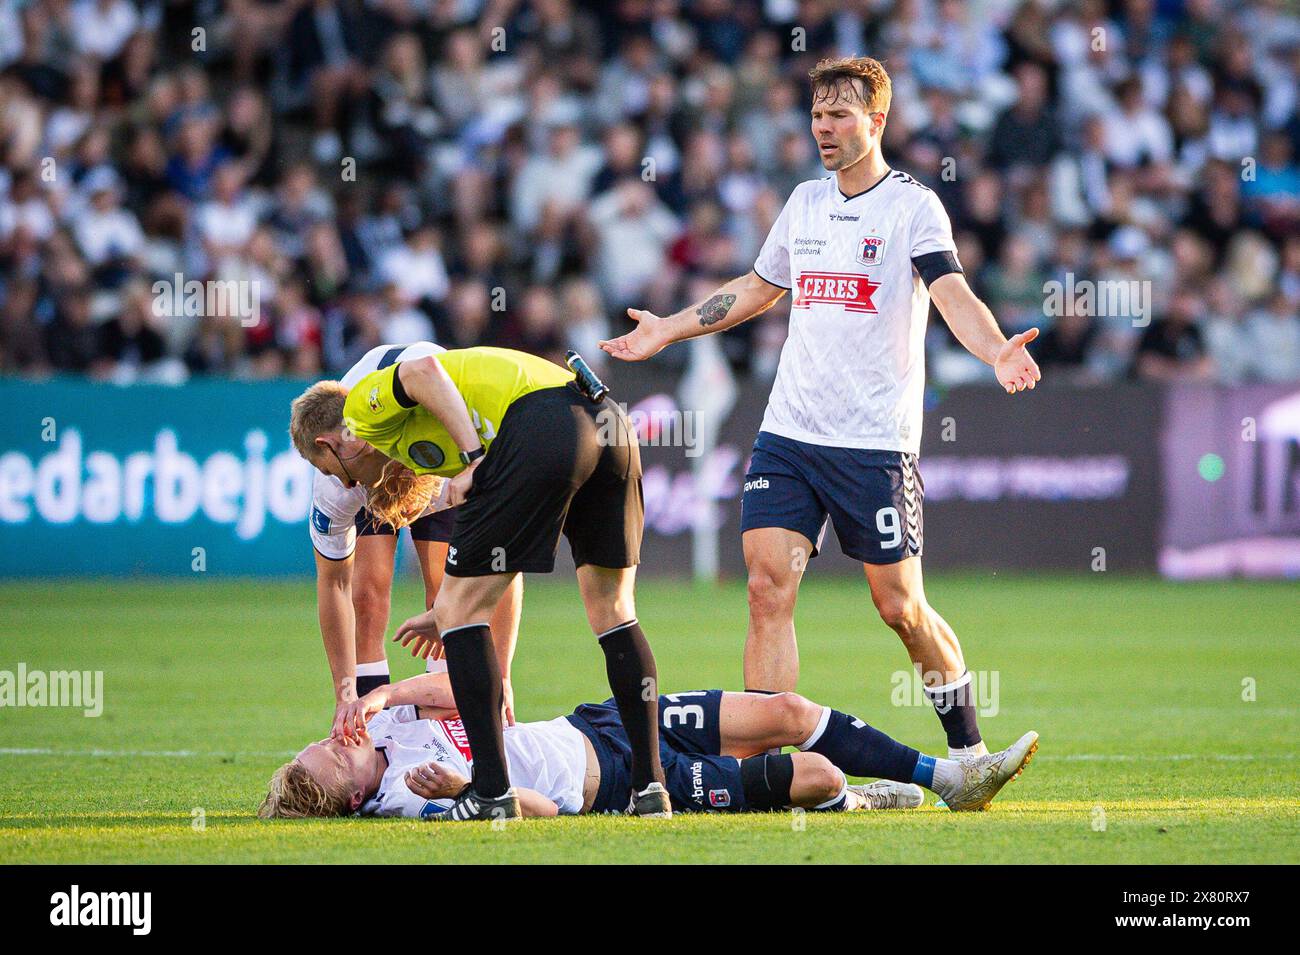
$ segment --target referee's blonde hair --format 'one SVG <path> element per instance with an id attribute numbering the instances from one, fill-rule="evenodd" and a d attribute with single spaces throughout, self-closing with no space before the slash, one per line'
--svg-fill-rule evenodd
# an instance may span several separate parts
<path id="1" fill-rule="evenodd" d="M 258 818 L 265 819 L 305 818 L 340 816 L 346 814 L 350 804 L 350 789 L 342 778 L 331 779 L 325 784 L 315 778 L 301 761 L 296 758 L 277 769 L 270 781 L 267 795 L 258 810 Z"/>
<path id="2" fill-rule="evenodd" d="M 883 65 L 874 58 L 862 56 L 822 59 L 808 74 L 815 97 L 825 90 L 832 102 L 848 94 L 859 100 L 866 111 L 888 113 L 892 100 L 892 84 L 889 76 Z"/>

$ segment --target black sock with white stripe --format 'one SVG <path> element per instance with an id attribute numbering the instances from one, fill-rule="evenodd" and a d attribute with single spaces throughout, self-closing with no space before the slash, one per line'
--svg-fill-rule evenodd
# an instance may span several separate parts
<path id="1" fill-rule="evenodd" d="M 501 796 L 509 787 L 503 732 L 503 695 L 502 678 L 488 624 L 474 624 L 446 630 L 442 634 L 452 689 L 473 758 L 473 787 L 479 796 L 489 799 Z"/>
<path id="2" fill-rule="evenodd" d="M 364 663 L 358 663 L 356 667 L 356 690 L 358 697 L 364 696 L 376 688 L 390 683 L 390 673 L 387 659 Z"/>
<path id="3" fill-rule="evenodd" d="M 971 675 L 968 670 L 958 680 L 942 686 L 925 688 L 925 692 L 933 704 L 946 733 L 950 750 L 977 746 L 983 741 L 977 723 L 977 713 L 974 693 L 971 686 Z"/>
<path id="4" fill-rule="evenodd" d="M 652 782 L 664 782 L 664 775 L 659 755 L 657 671 L 653 653 L 637 620 L 634 619 L 597 636 L 605 656 L 607 675 L 631 749 L 631 769 L 633 788 L 640 793 Z"/>

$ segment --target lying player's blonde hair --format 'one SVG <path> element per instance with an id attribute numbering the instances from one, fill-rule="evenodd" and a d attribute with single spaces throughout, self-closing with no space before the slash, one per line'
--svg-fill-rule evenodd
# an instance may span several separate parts
<path id="1" fill-rule="evenodd" d="M 441 490 L 441 478 L 431 475 L 417 474 L 400 462 L 390 459 L 385 466 L 377 484 L 367 488 L 367 509 L 380 521 L 399 529 L 410 524 L 425 510 L 436 493 Z"/>
<path id="2" fill-rule="evenodd" d="M 858 99 L 866 111 L 888 113 L 892 100 L 892 84 L 888 73 L 880 62 L 870 57 L 844 57 L 823 59 L 808 73 L 814 96 L 826 91 L 832 102 L 849 93 Z"/>
<path id="3" fill-rule="evenodd" d="M 277 769 L 270 780 L 268 793 L 258 810 L 258 817 L 264 819 L 279 819 L 342 816 L 350 807 L 350 790 L 342 779 L 334 779 L 328 788 L 316 779 L 300 760 L 296 758 Z"/>
<path id="4" fill-rule="evenodd" d="M 344 407 L 348 390 L 341 382 L 326 380 L 316 382 L 292 402 L 289 431 L 294 448 L 308 461 L 313 461 L 319 450 L 315 442 L 319 436 L 342 428 Z"/>

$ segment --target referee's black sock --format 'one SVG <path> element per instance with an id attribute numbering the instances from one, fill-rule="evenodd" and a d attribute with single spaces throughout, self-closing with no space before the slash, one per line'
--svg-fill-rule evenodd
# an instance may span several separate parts
<path id="1" fill-rule="evenodd" d="M 598 639 L 605 655 L 607 675 L 631 749 L 632 763 L 631 767 L 632 781 L 635 791 L 641 792 L 652 782 L 665 782 L 659 754 L 657 673 L 653 653 L 637 620 L 633 619 L 600 635 Z"/>
<path id="2" fill-rule="evenodd" d="M 442 633 L 449 675 L 458 710 L 473 756 L 473 789 L 480 797 L 493 798 L 502 795 L 509 787 L 503 732 L 503 694 L 502 679 L 488 624 L 473 624 L 447 630 Z"/>

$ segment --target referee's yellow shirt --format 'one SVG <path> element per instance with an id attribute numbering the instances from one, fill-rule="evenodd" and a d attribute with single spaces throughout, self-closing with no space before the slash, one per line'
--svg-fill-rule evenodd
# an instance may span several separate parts
<path id="1" fill-rule="evenodd" d="M 404 407 L 395 399 L 393 387 L 399 364 L 367 374 L 349 390 L 344 409 L 344 425 L 355 435 L 417 473 L 451 477 L 463 470 L 458 447 L 443 424 L 422 406 Z M 573 373 L 545 359 L 519 351 L 488 346 L 444 351 L 431 356 L 441 364 L 465 401 L 472 422 L 485 448 L 490 448 L 508 408 L 517 399 L 541 389 L 561 386 L 574 379 Z"/>

